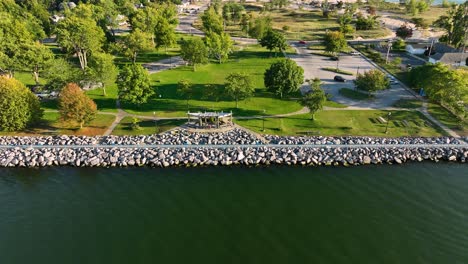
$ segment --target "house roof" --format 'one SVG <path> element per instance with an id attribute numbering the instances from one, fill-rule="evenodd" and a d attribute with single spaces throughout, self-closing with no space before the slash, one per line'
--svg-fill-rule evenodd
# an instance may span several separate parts
<path id="1" fill-rule="evenodd" d="M 428 43 L 424 44 L 408 44 L 408 46 L 410 46 L 414 49 L 424 49 L 430 46 L 430 44 L 426 44 Z"/>
<path id="2" fill-rule="evenodd" d="M 435 43 L 433 48 L 435 52 L 440 53 L 452 53 L 457 52 L 457 49 L 454 48 L 443 43 Z"/>
<path id="3" fill-rule="evenodd" d="M 436 61 L 439 61 L 445 63 L 450 64 L 461 61 L 466 60 L 468 57 L 468 53 L 458 53 L 453 52 L 449 53 L 437 53 L 434 55 L 430 57 Z"/>

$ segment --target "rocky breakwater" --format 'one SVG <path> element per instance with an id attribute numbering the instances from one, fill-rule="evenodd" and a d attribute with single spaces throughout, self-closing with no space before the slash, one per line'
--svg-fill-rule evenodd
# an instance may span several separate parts
<path id="1" fill-rule="evenodd" d="M 263 143 L 253 135 L 241 130 L 235 129 L 225 133 L 189 133 L 184 130 L 177 130 L 158 135 L 129 137 L 56 137 L 34 138 L 6 137 L 0 139 L 0 167 L 43 167 L 47 166 L 110 167 L 141 166 L 167 167 L 176 166 L 211 166 L 222 165 L 226 166 L 238 164 L 250 166 L 275 164 L 290 165 L 309 165 L 313 166 L 328 165 L 350 166 L 368 164 L 397 164 L 409 161 L 448 161 L 465 163 L 468 158 L 468 145 L 461 140 L 447 137 L 439 138 L 397 138 L 393 139 L 361 137 L 287 137 L 265 136 L 269 143 Z"/>

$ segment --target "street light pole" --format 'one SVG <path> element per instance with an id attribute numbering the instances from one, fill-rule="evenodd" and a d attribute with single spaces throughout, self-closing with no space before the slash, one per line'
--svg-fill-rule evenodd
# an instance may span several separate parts
<path id="1" fill-rule="evenodd" d="M 385 64 L 388 64 L 389 53 L 392 45 L 392 43 L 389 39 L 388 43 L 388 47 L 387 51 Z"/>
<path id="2" fill-rule="evenodd" d="M 386 135 L 388 131 L 388 126 L 390 122 L 391 112 L 388 112 L 387 123 L 385 133 Z"/>
<path id="3" fill-rule="evenodd" d="M 263 125 L 262 132 L 266 131 L 265 130 L 265 115 L 266 111 L 264 108 L 263 112 L 262 121 Z"/>
<path id="4" fill-rule="evenodd" d="M 155 132 L 158 133 L 158 130 L 156 117 L 156 113 L 157 112 L 153 111 L 153 117 L 155 125 Z"/>

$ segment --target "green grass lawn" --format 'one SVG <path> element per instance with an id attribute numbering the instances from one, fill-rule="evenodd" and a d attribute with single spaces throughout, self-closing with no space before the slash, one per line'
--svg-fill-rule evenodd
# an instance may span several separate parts
<path id="1" fill-rule="evenodd" d="M 352 89 L 346 88 L 342 88 L 339 90 L 339 94 L 345 97 L 355 100 L 365 100 L 370 99 L 369 95 L 362 92 L 356 91 Z"/>
<path id="2" fill-rule="evenodd" d="M 450 128 L 460 135 L 463 136 L 468 136 L 468 124 L 467 120 L 461 121 L 451 113 L 440 105 L 433 103 L 429 103 L 428 106 L 428 111 L 431 115 L 437 119 L 443 124 Z"/>
<path id="3" fill-rule="evenodd" d="M 429 9 L 424 12 L 420 13 L 417 15 L 415 17 L 419 17 L 424 19 L 427 20 L 428 24 L 430 25 L 441 16 L 446 14 L 449 9 L 450 8 L 445 8 L 441 6 L 431 6 Z M 409 20 L 413 17 L 411 14 L 407 14 L 406 10 L 403 8 L 400 9 L 388 10 L 390 13 L 395 14 L 389 17 L 398 18 Z"/>
<path id="4" fill-rule="evenodd" d="M 443 132 L 439 128 L 432 124 L 420 113 L 416 111 L 392 111 L 391 118 L 388 129 L 388 134 L 384 134 L 386 124 L 380 123 L 377 118 L 387 116 L 387 111 L 369 110 L 358 111 L 354 110 L 334 110 L 330 111 L 321 111 L 316 114 L 316 120 L 312 122 L 310 113 L 282 118 L 267 118 L 265 121 L 265 132 L 262 132 L 262 119 L 248 120 L 236 120 L 235 122 L 240 125 L 259 133 L 283 135 L 295 135 L 304 134 L 307 132 L 318 133 L 321 135 L 329 135 L 338 136 L 342 135 L 394 137 L 401 136 L 441 136 Z M 403 120 L 406 120 L 409 126 L 404 126 Z"/>
<path id="5" fill-rule="evenodd" d="M 399 100 L 393 104 L 394 107 L 401 108 L 414 109 L 422 107 L 423 102 L 421 100 L 409 99 L 401 99 Z"/>
<path id="6" fill-rule="evenodd" d="M 176 33 L 176 44 L 172 47 L 166 48 L 154 49 L 150 51 L 142 52 L 137 55 L 136 64 L 142 64 L 157 61 L 171 57 L 180 55 L 180 46 L 182 42 L 187 40 L 196 38 L 200 38 L 199 36 L 189 35 L 188 34 Z M 115 60 L 116 65 L 122 66 L 126 64 L 130 64 L 131 63 L 130 59 L 119 55 Z"/>
<path id="7" fill-rule="evenodd" d="M 349 107 L 347 105 L 341 104 L 337 102 L 329 100 L 327 100 L 323 105 L 324 107 L 337 108 L 345 108 Z"/>
<path id="8" fill-rule="evenodd" d="M 357 30 L 354 34 L 354 38 L 358 38 L 360 37 L 364 39 L 371 39 L 376 38 L 385 37 L 391 34 L 391 32 L 388 28 L 382 27 L 379 26 L 379 28 L 368 30 Z"/>
<path id="9" fill-rule="evenodd" d="M 117 86 L 118 85 L 114 84 L 106 88 L 106 96 L 103 95 L 103 89 L 101 88 L 96 89 L 85 92 L 97 105 L 98 111 L 109 112 L 117 112 L 116 105 L 116 101 L 118 94 Z M 41 105 L 42 109 L 47 110 L 58 110 L 58 102 L 55 98 L 51 100 L 45 100 L 41 101 Z"/>
<path id="10" fill-rule="evenodd" d="M 140 120 L 138 123 L 140 127 L 140 130 L 132 130 L 131 126 L 133 118 L 129 117 L 125 117 L 117 126 L 112 133 L 114 135 L 148 135 L 163 132 L 186 123 L 186 120 L 160 120 L 155 123 L 153 120 Z"/>
<path id="11" fill-rule="evenodd" d="M 321 69 L 323 70 L 333 72 L 341 74 L 348 75 L 352 76 L 354 74 L 351 72 L 347 71 L 336 68 L 329 67 L 325 67 Z"/>
<path id="12" fill-rule="evenodd" d="M 0 132 L 0 135 L 30 136 L 45 135 L 88 135 L 86 136 L 102 135 L 115 119 L 115 116 L 109 115 L 97 114 L 96 119 L 87 124 L 83 129 L 79 129 L 79 125 L 73 123 L 65 122 L 59 120 L 59 113 L 55 112 L 45 112 L 43 117 L 43 121 L 39 124 L 33 127 L 23 130 L 25 131 L 11 132 Z"/>
<path id="13" fill-rule="evenodd" d="M 187 104 L 185 100 L 178 95 L 176 91 L 178 82 L 182 79 L 186 79 L 193 83 L 194 95 L 189 101 L 189 111 L 233 111 L 234 116 L 246 116 L 262 114 L 265 109 L 267 115 L 282 114 L 300 110 L 302 107 L 298 102 L 287 99 L 280 100 L 271 93 L 266 91 L 263 82 L 263 75 L 265 70 L 274 62 L 278 60 L 281 56 L 276 57 L 271 57 L 268 51 L 258 46 L 249 46 L 240 51 L 234 53 L 229 61 L 223 64 L 212 63 L 205 65 L 198 66 L 196 72 L 192 72 L 192 67 L 180 67 L 151 75 L 157 95 L 146 103 L 138 107 L 136 106 L 124 105 L 125 110 L 131 113 L 137 113 L 141 115 L 153 115 L 154 110 L 157 116 L 173 117 L 178 116 L 185 116 L 187 111 Z M 239 108 L 235 109 L 235 102 L 226 96 L 223 91 L 225 79 L 231 72 L 242 72 L 250 75 L 256 89 L 254 97 L 239 102 Z M 220 92 L 219 100 L 208 100 L 203 97 L 203 90 L 206 89 L 206 85 L 211 85 Z"/>
<path id="14" fill-rule="evenodd" d="M 99 112 L 100 111 L 107 112 L 117 112 L 116 106 L 116 102 L 118 95 L 118 89 L 116 84 L 114 84 L 106 88 L 106 96 L 104 96 L 102 87 L 100 88 L 88 91 L 85 93 L 97 104 Z"/>

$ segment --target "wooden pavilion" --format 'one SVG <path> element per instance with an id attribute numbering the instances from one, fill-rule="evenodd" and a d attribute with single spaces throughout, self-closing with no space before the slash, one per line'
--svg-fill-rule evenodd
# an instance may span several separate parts
<path id="1" fill-rule="evenodd" d="M 222 112 L 187 112 L 188 123 L 200 128 L 219 128 L 227 126 L 232 126 L 233 122 L 232 116 L 233 118 L 232 112 L 228 113 Z"/>

